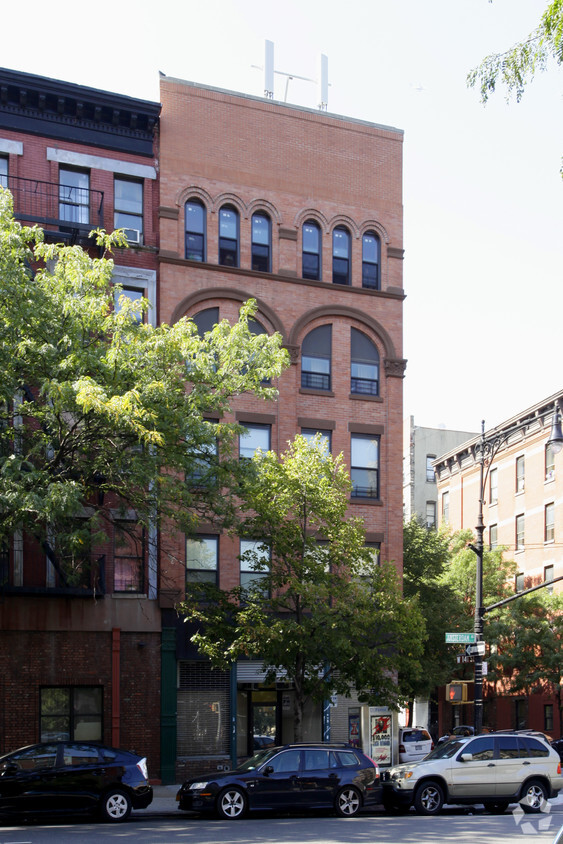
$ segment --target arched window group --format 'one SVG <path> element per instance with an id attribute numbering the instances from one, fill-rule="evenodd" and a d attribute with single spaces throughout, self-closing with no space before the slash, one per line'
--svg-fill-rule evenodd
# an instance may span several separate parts
<path id="1" fill-rule="evenodd" d="M 332 326 L 330 324 L 320 326 L 310 331 L 303 340 L 301 352 L 301 388 L 331 391 L 332 349 Z M 352 327 L 350 337 L 350 393 L 361 396 L 379 396 L 379 353 L 375 344 L 364 332 Z"/>

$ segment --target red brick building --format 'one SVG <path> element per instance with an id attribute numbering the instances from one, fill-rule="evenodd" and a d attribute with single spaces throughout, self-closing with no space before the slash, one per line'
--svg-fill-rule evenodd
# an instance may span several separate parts
<path id="1" fill-rule="evenodd" d="M 258 447 L 281 451 L 296 433 L 323 432 L 333 453 L 343 452 L 355 487 L 349 505 L 352 515 L 364 517 L 368 542 L 380 549 L 381 557 L 402 566 L 402 345 L 403 296 L 402 281 L 402 131 L 391 128 L 163 77 L 161 87 L 159 318 L 166 323 L 193 316 L 202 332 L 222 318 L 236 321 L 240 305 L 251 297 L 257 300 L 256 331 L 280 331 L 293 365 L 279 378 L 279 400 L 270 404 L 245 396 L 238 401 L 233 416 L 249 430 L 240 444 L 242 454 L 251 454 Z M 255 735 L 266 730 L 279 741 L 293 740 L 290 706 L 292 690 L 280 682 L 276 689 L 263 687 L 260 663 L 239 663 L 234 677 L 211 671 L 192 649 L 187 628 L 172 610 L 163 609 L 163 633 L 169 645 L 163 690 L 168 724 L 177 710 L 177 772 L 249 753 Z M 204 557 L 218 584 L 229 589 L 245 579 L 239 563 L 240 540 L 219 536 L 202 526 L 200 540 L 161 539 L 161 576 L 181 594 Z M 324 724 L 324 736 L 347 740 L 349 710 L 358 710 L 357 701 L 340 701 Z M 306 716 L 308 737 L 321 739 L 323 724 L 320 710 L 312 707 Z M 174 739 L 171 729 L 166 737 L 167 754 Z"/>
<path id="2" fill-rule="evenodd" d="M 135 578 L 127 579 L 112 535 L 108 535 L 106 547 L 98 549 L 93 580 L 81 588 L 66 587 L 45 555 L 29 537 L 16 533 L 0 558 L 0 752 L 49 738 L 93 740 L 135 749 L 149 758 L 151 778 L 160 776 L 160 611 L 157 599 L 155 543 L 146 542 L 135 563 Z M 12 191 L 16 218 L 23 223 L 43 226 L 47 239 L 94 248 L 88 234 L 94 227 L 126 228 L 131 249 L 118 251 L 114 276 L 131 296 L 147 295 L 152 305 L 149 319 L 156 324 L 156 287 L 158 236 L 158 182 L 155 152 L 160 105 L 46 78 L 2 69 L 0 73 L 0 183 Z"/>

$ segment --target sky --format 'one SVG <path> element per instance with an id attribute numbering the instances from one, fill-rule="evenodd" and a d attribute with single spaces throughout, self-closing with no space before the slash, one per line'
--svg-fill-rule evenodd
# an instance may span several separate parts
<path id="1" fill-rule="evenodd" d="M 548 0 L 310 0 L 167 0 L 118 3 L 101 0 L 89 5 L 59 0 L 54 13 L 41 0 L 28 0 L 24 8 L 12 2 L 2 12 L 3 32 L 0 66 L 155 101 L 159 99 L 159 73 L 256 96 L 263 95 L 265 39 L 274 42 L 275 99 L 315 109 L 319 103 L 317 80 L 320 54 L 328 56 L 329 84 L 328 111 L 404 130 L 404 283 L 405 293 L 404 355 L 407 361 L 403 410 L 419 425 L 478 432 L 483 418 L 488 429 L 563 388 L 563 345 L 559 325 L 563 303 L 563 181 L 559 174 L 563 152 L 563 72 L 553 65 L 528 87 L 521 102 L 507 104 L 502 89 L 483 107 L 477 92 L 466 87 L 466 74 L 488 54 L 505 50 L 535 29 Z"/>

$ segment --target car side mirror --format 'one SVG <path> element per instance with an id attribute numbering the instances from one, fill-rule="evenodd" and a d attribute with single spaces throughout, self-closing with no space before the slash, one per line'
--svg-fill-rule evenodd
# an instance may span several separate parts
<path id="1" fill-rule="evenodd" d="M 267 776 L 273 773 L 274 772 L 274 768 L 272 765 L 268 765 L 264 770 L 264 774 Z"/>
<path id="2" fill-rule="evenodd" d="M 16 774 L 19 770 L 18 764 L 13 763 L 8 763 L 5 768 L 2 772 L 2 776 L 12 776 Z"/>
<path id="3" fill-rule="evenodd" d="M 461 761 L 466 762 L 472 761 L 473 757 L 473 753 L 465 752 L 467 753 L 462 753 L 460 757 Z"/>

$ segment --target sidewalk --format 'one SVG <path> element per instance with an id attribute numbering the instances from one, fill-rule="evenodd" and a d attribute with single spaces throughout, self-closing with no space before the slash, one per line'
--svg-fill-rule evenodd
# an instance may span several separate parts
<path id="1" fill-rule="evenodd" d="M 149 806 L 145 809 L 133 810 L 133 816 L 139 818 L 143 816 L 166 815 L 177 815 L 178 813 L 176 798 L 180 785 L 157 785 L 153 787 L 153 800 Z"/>

